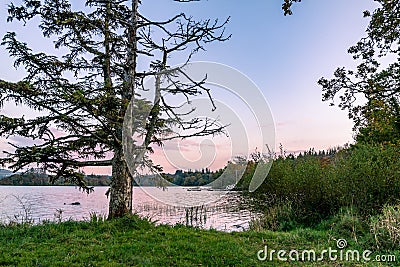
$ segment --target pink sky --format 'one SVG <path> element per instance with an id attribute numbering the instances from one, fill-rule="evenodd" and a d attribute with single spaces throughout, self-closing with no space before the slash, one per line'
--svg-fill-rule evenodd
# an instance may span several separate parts
<path id="1" fill-rule="evenodd" d="M 369 20 L 362 17 L 362 12 L 367 9 L 372 10 L 376 3 L 371 0 L 351 0 L 304 1 L 294 6 L 294 16 L 284 17 L 281 10 L 281 1 L 255 1 L 250 4 L 242 2 L 234 3 L 228 0 L 179 3 L 172 1 L 153 0 L 143 1 L 142 12 L 160 20 L 181 12 L 191 14 L 196 18 L 224 18 L 232 16 L 226 31 L 233 34 L 231 40 L 225 43 L 212 45 L 204 52 L 196 54 L 191 60 L 198 61 L 210 61 L 222 63 L 235 68 L 247 75 L 261 90 L 269 104 L 275 121 L 276 133 L 276 144 L 282 143 L 286 151 L 304 151 L 310 148 L 327 149 L 353 141 L 352 134 L 352 123 L 347 117 L 346 113 L 321 101 L 321 89 L 316 83 L 321 76 L 331 77 L 335 69 L 341 66 L 352 67 L 356 64 L 347 53 L 347 49 L 365 35 L 365 29 Z M 9 31 L 16 31 L 19 39 L 25 41 L 36 51 L 52 51 L 50 40 L 43 39 L 35 24 L 29 24 L 25 28 L 18 24 L 6 24 L 7 11 L 4 3 L 0 9 L 0 37 Z M 14 70 L 12 60 L 3 46 L 0 49 L 0 79 L 16 81 L 24 77 L 25 73 L 23 69 Z M 198 161 L 199 165 L 207 165 L 213 169 L 221 168 L 232 155 L 229 154 L 229 142 L 225 143 L 214 142 L 216 145 L 210 153 L 214 151 L 216 156 Z M 185 169 L 191 167 L 194 161 L 202 159 L 198 147 L 194 141 L 185 141 L 179 146 L 186 161 L 174 164 Z M 157 148 L 153 158 L 155 162 L 164 165 L 165 171 L 171 172 L 175 169 L 166 159 L 161 149 Z M 28 109 L 6 105 L 0 114 L 24 115 L 28 116 L 33 114 Z M 111 168 L 86 168 L 86 172 L 110 174 Z M 183 62 L 185 58 L 178 56 L 171 60 L 171 65 Z M 0 139 L 0 150 L 8 148 L 7 140 Z M 249 145 L 249 150 L 256 149 Z M 209 153 L 203 151 L 203 156 Z"/>

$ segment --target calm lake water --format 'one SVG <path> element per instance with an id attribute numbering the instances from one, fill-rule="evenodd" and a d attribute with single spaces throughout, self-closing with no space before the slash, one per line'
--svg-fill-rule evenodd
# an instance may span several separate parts
<path id="1" fill-rule="evenodd" d="M 189 191 L 185 188 L 179 187 L 169 187 L 165 190 L 153 187 L 138 188 L 134 187 L 133 208 L 139 215 L 164 224 L 174 224 L 178 223 L 206 228 L 212 228 L 223 231 L 241 231 L 248 228 L 249 222 L 255 215 L 241 204 L 241 197 L 237 192 L 203 191 Z M 75 187 L 59 186 L 0 186 L 0 221 L 5 222 L 16 220 L 20 221 L 26 217 L 32 218 L 36 224 L 43 220 L 52 220 L 57 221 L 61 210 L 62 220 L 72 219 L 77 220 L 87 220 L 93 212 L 101 216 L 107 216 L 108 206 L 108 200 L 105 195 L 108 187 L 96 187 L 93 193 L 87 194 L 80 191 Z M 79 202 L 81 205 L 69 205 L 74 202 Z"/>

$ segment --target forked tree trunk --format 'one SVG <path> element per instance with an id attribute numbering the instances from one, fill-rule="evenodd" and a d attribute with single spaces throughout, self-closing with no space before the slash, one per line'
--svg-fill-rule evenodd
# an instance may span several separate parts
<path id="1" fill-rule="evenodd" d="M 132 213 L 132 177 L 127 166 L 124 156 L 122 147 L 114 150 L 114 156 L 112 166 L 112 177 L 109 194 L 110 198 L 109 207 L 109 213 L 108 217 L 109 219 L 121 217 Z M 136 67 L 137 45 L 137 40 L 136 35 L 138 14 L 137 16 L 139 0 L 132 0 L 131 22 L 127 28 L 128 36 L 127 53 L 126 66 L 124 70 L 125 78 L 124 91 L 122 98 L 123 103 L 131 101 L 131 99 L 134 95 Z M 120 111 L 120 117 L 124 118 L 126 110 L 123 107 Z M 122 140 L 122 131 L 120 128 L 118 131 L 119 140 Z"/>
<path id="2" fill-rule="evenodd" d="M 127 167 L 126 162 L 124 158 L 122 149 L 115 151 L 112 167 L 112 177 L 109 194 L 110 198 L 108 219 L 123 217 L 124 216 L 132 213 L 132 177 Z"/>

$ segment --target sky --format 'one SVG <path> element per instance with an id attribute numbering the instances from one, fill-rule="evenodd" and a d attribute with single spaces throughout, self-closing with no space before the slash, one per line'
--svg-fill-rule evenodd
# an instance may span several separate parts
<path id="1" fill-rule="evenodd" d="M 293 4 L 293 16 L 284 16 L 281 8 L 282 0 L 262 0 L 244 1 L 218 0 L 198 1 L 190 3 L 180 3 L 170 0 L 142 0 L 143 4 L 140 8 L 142 13 L 153 19 L 162 20 L 183 12 L 198 19 L 217 18 L 222 20 L 231 17 L 225 31 L 233 36 L 228 42 L 212 44 L 206 47 L 207 51 L 198 53 L 193 57 L 191 61 L 210 61 L 220 63 L 236 69 L 248 77 L 261 91 L 268 103 L 275 123 L 275 144 L 281 143 L 286 151 L 303 151 L 312 148 L 319 150 L 326 149 L 352 142 L 352 121 L 348 119 L 346 111 L 342 111 L 337 107 L 330 107 L 328 103 L 321 101 L 321 89 L 316 82 L 322 77 L 330 78 L 337 67 L 354 67 L 356 64 L 346 50 L 365 35 L 368 19 L 361 16 L 364 10 L 373 10 L 376 4 L 371 0 L 305 0 L 298 4 Z M 51 51 L 51 44 L 40 36 L 41 34 L 34 22 L 25 27 L 18 24 L 6 22 L 8 0 L 0 0 L 0 37 L 10 31 L 16 31 L 19 39 L 27 42 L 35 51 Z M 24 69 L 13 69 L 13 62 L 4 47 L 0 45 L 0 79 L 14 81 L 24 78 Z M 6 105 L 4 112 L 15 115 L 29 113 L 27 109 Z M 169 62 L 175 64 L 181 63 L 185 58 L 178 55 Z M 0 149 L 7 148 L 5 139 L 0 139 Z M 222 159 L 214 167 L 219 167 L 226 158 L 225 153 Z M 101 169 L 93 172 L 104 172 L 109 173 L 109 169 Z M 196 155 L 192 156 L 191 162 L 196 161 Z M 172 171 L 171 166 L 166 169 Z M 72 1 L 77 4 L 81 1 Z M 179 166 L 184 168 L 189 166 Z"/>

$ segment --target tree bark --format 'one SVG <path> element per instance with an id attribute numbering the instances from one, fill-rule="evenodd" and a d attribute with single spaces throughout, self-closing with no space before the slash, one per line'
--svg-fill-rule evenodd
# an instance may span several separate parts
<path id="1" fill-rule="evenodd" d="M 124 216 L 132 213 L 132 176 L 127 166 L 124 155 L 122 145 L 117 148 L 115 148 L 112 166 L 112 177 L 109 192 L 110 198 L 108 219 L 123 217 Z M 137 15 L 139 0 L 132 0 L 132 12 L 130 24 L 127 29 L 128 39 L 127 55 L 124 79 L 124 83 L 122 95 L 122 107 L 120 111 L 119 118 L 124 118 L 126 113 L 126 109 L 130 101 L 133 101 L 135 89 L 137 45 L 136 30 L 137 32 Z M 117 139 L 122 142 L 122 120 L 121 125 L 116 131 Z"/>
<path id="2" fill-rule="evenodd" d="M 116 151 L 113 158 L 112 171 L 112 177 L 109 194 L 110 195 L 109 212 L 108 219 L 123 217 L 124 216 L 132 213 L 132 177 L 129 171 L 121 148 L 120 150 Z"/>

